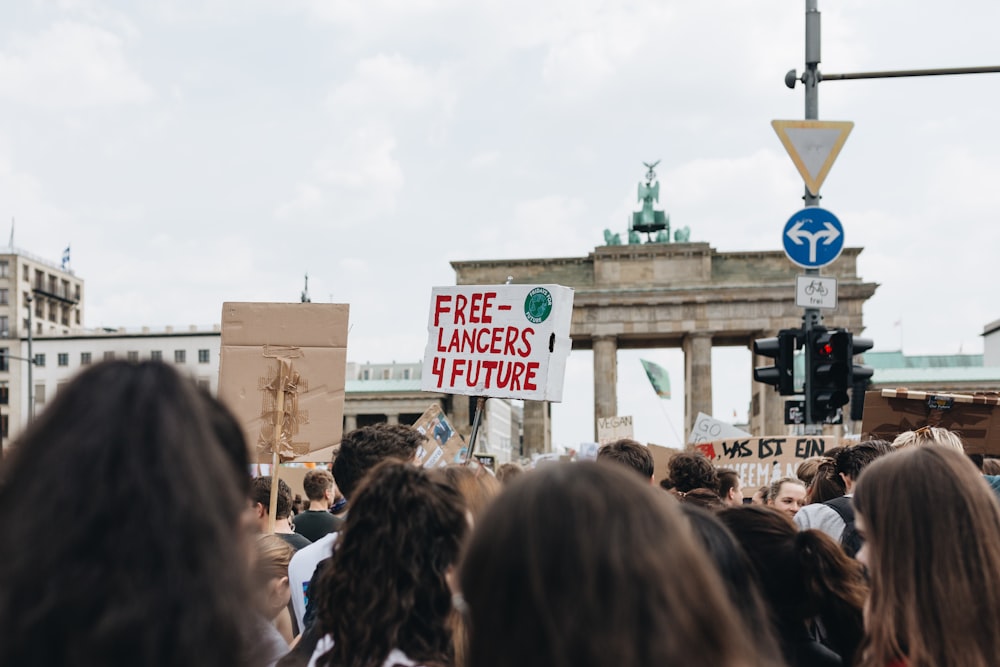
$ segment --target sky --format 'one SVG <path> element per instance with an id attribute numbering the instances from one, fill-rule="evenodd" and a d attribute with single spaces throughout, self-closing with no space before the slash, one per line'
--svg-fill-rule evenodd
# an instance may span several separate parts
<path id="1" fill-rule="evenodd" d="M 451 260 L 585 256 L 603 242 L 603 229 L 624 232 L 645 161 L 659 160 L 660 205 L 691 237 L 720 251 L 780 250 L 782 226 L 802 204 L 802 182 L 769 122 L 804 118 L 804 91 L 784 86 L 785 71 L 804 68 L 804 1 L 748 0 L 235 0 L 24 0 L 0 5 L 0 234 L 14 218 L 16 246 L 56 262 L 70 244 L 72 269 L 85 280 L 85 327 L 218 324 L 223 301 L 297 301 L 307 272 L 312 300 L 351 304 L 350 361 L 421 361 L 426 341 L 430 289 L 455 283 Z M 820 83 L 819 118 L 856 123 L 823 188 L 823 205 L 840 217 L 848 247 L 863 247 L 858 274 L 880 286 L 863 313 L 876 352 L 981 353 L 983 325 L 1000 318 L 995 269 L 1000 248 L 995 192 L 1000 178 L 1000 74 Z M 819 3 L 823 23 L 821 71 L 828 73 L 1000 65 L 995 35 L 1000 3 L 984 0 L 844 0 Z M 619 413 L 633 416 L 638 440 L 676 446 L 683 428 L 683 357 L 679 349 L 619 352 Z M 567 365 L 564 400 L 553 407 L 553 442 L 570 447 L 593 438 L 592 355 L 574 351 Z M 726 421 L 745 421 L 750 397 L 750 352 L 741 348 L 716 348 L 713 354 L 714 413 Z M 673 399 L 655 397 L 638 359 L 653 359 L 671 371 Z"/>

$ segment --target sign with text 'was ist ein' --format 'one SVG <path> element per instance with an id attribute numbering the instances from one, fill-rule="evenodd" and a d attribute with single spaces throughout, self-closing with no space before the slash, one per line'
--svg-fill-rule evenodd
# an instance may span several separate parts
<path id="1" fill-rule="evenodd" d="M 428 341 L 424 357 L 421 389 L 425 391 L 488 397 L 554 401 L 561 401 L 565 366 L 571 347 L 569 335 L 573 301 L 573 289 L 562 286 L 526 284 L 434 287 L 432 291 L 428 324 Z"/>
<path id="2" fill-rule="evenodd" d="M 853 122 L 845 121 L 790 120 L 772 120 L 772 126 L 802 177 L 810 193 L 816 196 L 854 126 Z"/>

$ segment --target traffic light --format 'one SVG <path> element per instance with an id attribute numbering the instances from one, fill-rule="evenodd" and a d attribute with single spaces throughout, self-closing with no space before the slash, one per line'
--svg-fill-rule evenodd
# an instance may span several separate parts
<path id="1" fill-rule="evenodd" d="M 871 367 L 860 364 L 852 364 L 852 395 L 850 417 L 853 421 L 861 421 L 863 417 L 864 396 L 874 372 Z M 852 337 L 852 355 L 862 354 L 873 347 L 873 340 L 859 337 Z"/>
<path id="2" fill-rule="evenodd" d="M 755 367 L 753 374 L 754 380 L 766 384 L 774 386 L 782 396 L 794 394 L 794 353 L 798 345 L 800 331 L 796 329 L 786 329 L 780 331 L 777 337 L 758 339 L 754 340 L 753 345 L 754 354 L 775 359 L 775 366 Z"/>
<path id="3" fill-rule="evenodd" d="M 824 327 L 815 327 L 809 331 L 807 345 L 811 361 L 807 395 L 811 398 L 811 418 L 813 423 L 820 423 L 836 415 L 838 410 L 849 401 L 848 390 L 851 386 L 853 363 L 852 334 L 846 330 L 838 329 L 829 330 Z"/>

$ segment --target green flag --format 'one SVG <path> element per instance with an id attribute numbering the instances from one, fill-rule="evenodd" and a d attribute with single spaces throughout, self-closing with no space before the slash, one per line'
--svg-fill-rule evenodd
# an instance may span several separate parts
<path id="1" fill-rule="evenodd" d="M 640 361 L 654 390 L 659 397 L 669 399 L 671 395 L 669 375 L 666 369 L 653 362 L 642 359 Z"/>

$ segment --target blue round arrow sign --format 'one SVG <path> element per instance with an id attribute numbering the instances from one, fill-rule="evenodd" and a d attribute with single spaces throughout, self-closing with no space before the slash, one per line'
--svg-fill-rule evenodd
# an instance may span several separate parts
<path id="1" fill-rule="evenodd" d="M 844 234 L 842 224 L 832 212 L 820 207 L 807 207 L 797 212 L 789 219 L 784 228 L 782 238 L 785 253 L 792 262 L 805 268 L 818 268 L 828 265 L 838 258 L 844 246 Z"/>

